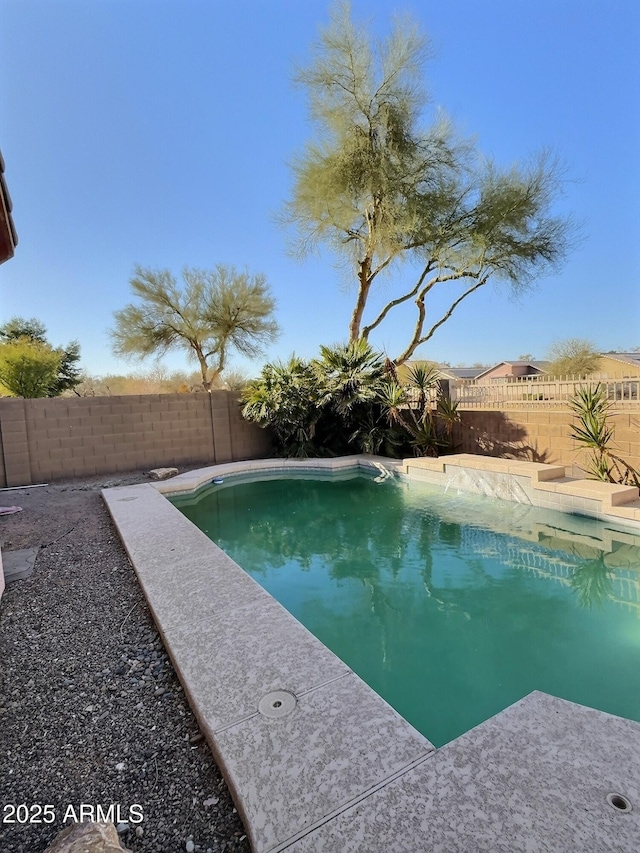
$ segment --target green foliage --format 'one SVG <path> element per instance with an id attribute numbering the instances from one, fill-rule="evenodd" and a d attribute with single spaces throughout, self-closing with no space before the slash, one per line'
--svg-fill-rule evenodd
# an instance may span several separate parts
<path id="1" fill-rule="evenodd" d="M 21 338 L 25 338 L 45 344 L 48 343 L 46 337 L 47 331 L 45 325 L 35 318 L 26 319 L 21 317 L 13 317 L 0 327 L 0 339 L 4 341 L 16 340 Z"/>
<path id="2" fill-rule="evenodd" d="M 78 365 L 80 358 L 79 344 L 74 340 L 65 348 L 54 348 L 47 340 L 45 326 L 35 318 L 27 319 L 16 316 L 0 327 L 0 381 L 7 393 L 13 396 L 30 397 L 55 397 L 70 389 L 74 389 L 82 380 L 82 375 Z"/>
<path id="3" fill-rule="evenodd" d="M 62 362 L 62 353 L 41 342 L 23 337 L 0 344 L 0 389 L 10 396 L 29 398 L 36 398 L 56 396 L 55 390 Z"/>
<path id="4" fill-rule="evenodd" d="M 243 392 L 244 407 L 243 414 L 245 419 L 270 427 L 275 439 L 277 452 L 288 457 L 301 457 L 321 455 L 322 448 L 315 443 L 316 426 L 321 413 L 316 378 L 316 372 L 311 364 L 293 355 L 286 363 L 278 362 L 264 366 L 260 378 L 249 382 Z"/>
<path id="5" fill-rule="evenodd" d="M 572 338 L 556 342 L 551 346 L 546 371 L 551 376 L 572 376 L 582 378 L 598 371 L 600 366 L 600 354 L 593 344 L 589 340 Z"/>
<path id="6" fill-rule="evenodd" d="M 203 388 L 208 391 L 225 368 L 228 352 L 233 349 L 245 356 L 255 357 L 261 353 L 263 346 L 276 339 L 279 329 L 273 315 L 275 303 L 264 276 L 260 274 L 253 275 L 220 265 L 211 270 L 183 269 L 183 288 L 169 270 L 155 270 L 136 267 L 134 276 L 129 282 L 138 301 L 115 313 L 115 325 L 112 331 L 113 350 L 116 355 L 141 358 L 162 355 L 173 349 L 184 349 L 199 364 Z"/>
<path id="7" fill-rule="evenodd" d="M 294 187 L 283 218 L 297 230 L 296 249 L 303 254 L 322 242 L 350 260 L 357 289 L 349 330 L 349 340 L 367 339 L 395 307 L 415 302 L 417 314 L 406 348 L 394 361 L 402 363 L 450 317 L 459 303 L 492 279 L 504 279 L 517 291 L 541 272 L 560 263 L 568 247 L 569 221 L 549 212 L 561 186 L 559 164 L 545 152 L 526 165 L 502 169 L 475 151 L 473 144 L 458 138 L 449 123 L 439 114 L 429 128 L 419 126 L 426 102 L 422 81 L 426 40 L 407 22 L 397 25 L 387 40 L 380 46 L 352 22 L 348 3 L 337 7 L 308 67 L 296 76 L 307 92 L 316 136 L 294 162 Z M 371 289 L 381 272 L 393 272 L 404 259 L 418 265 L 419 274 L 374 316 L 364 320 Z M 450 290 L 450 308 L 427 328 L 426 298 L 434 288 Z"/>
<path id="8" fill-rule="evenodd" d="M 384 386 L 381 396 L 383 408 L 389 423 L 398 426 L 408 435 L 411 448 L 415 455 L 437 456 L 440 449 L 446 446 L 438 432 L 432 401 L 438 397 L 438 384 L 439 374 L 437 368 L 421 364 L 411 365 L 407 372 L 405 382 L 399 383 L 396 376 Z"/>
<path id="9" fill-rule="evenodd" d="M 366 341 L 359 340 L 345 344 L 320 347 L 321 358 L 313 362 L 321 390 L 320 405 L 332 407 L 338 415 L 349 418 L 355 408 L 371 402 L 376 399 L 380 384 L 384 377 L 384 361 L 381 355 L 375 352 Z"/>
<path id="10" fill-rule="evenodd" d="M 595 386 L 585 386 L 579 389 L 568 404 L 577 417 L 577 422 L 571 425 L 571 437 L 589 452 L 587 469 L 593 478 L 613 483 L 640 486 L 640 473 L 612 451 L 611 447 L 614 437 L 614 427 L 607 421 L 611 407 L 607 397 L 606 387 L 599 383 Z"/>
<path id="11" fill-rule="evenodd" d="M 263 426 L 269 426 L 275 438 L 276 452 L 286 456 L 322 456 L 363 452 L 397 457 L 408 453 L 436 455 L 441 448 L 448 446 L 446 428 L 443 436 L 432 402 L 437 397 L 437 372 L 420 366 L 409 372 L 407 381 L 399 384 L 393 367 L 364 340 L 322 348 L 320 358 L 307 362 L 294 356 L 287 363 L 266 364 L 261 377 L 249 383 L 244 393 L 244 417 Z"/>
<path id="12" fill-rule="evenodd" d="M 438 398 L 437 405 L 437 415 L 444 428 L 447 446 L 451 448 L 453 444 L 453 431 L 456 423 L 460 421 L 459 402 L 452 402 L 450 397 L 441 394 Z"/>
<path id="13" fill-rule="evenodd" d="M 55 397 L 68 390 L 75 390 L 76 386 L 82 381 L 83 374 L 78 365 L 80 358 L 80 348 L 78 343 L 74 341 L 70 343 L 63 352 L 57 379 L 54 387 Z"/>

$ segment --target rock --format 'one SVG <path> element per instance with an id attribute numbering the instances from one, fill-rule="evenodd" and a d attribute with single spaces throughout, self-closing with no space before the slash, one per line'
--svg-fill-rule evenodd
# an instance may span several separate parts
<path id="1" fill-rule="evenodd" d="M 152 479 L 161 480 L 167 479 L 178 474 L 178 468 L 168 467 L 166 468 L 160 468 L 152 469 L 147 473 Z"/>
<path id="2" fill-rule="evenodd" d="M 115 827 L 112 823 L 88 822 L 84 823 L 76 823 L 65 829 L 56 837 L 51 845 L 45 849 L 45 853 L 123 853 L 123 850 L 130 853 L 127 849 L 121 847 Z"/>
<path id="3" fill-rule="evenodd" d="M 198 745 L 204 741 L 204 735 L 200 732 L 198 732 L 189 737 L 189 743 L 193 746 Z"/>
<path id="4" fill-rule="evenodd" d="M 185 849 L 186 849 L 186 853 L 194 853 L 195 849 L 195 845 L 192 839 L 189 838 L 186 842 Z"/>
<path id="5" fill-rule="evenodd" d="M 129 831 L 130 827 L 128 821 L 122 821 L 117 824 L 116 829 L 118 835 L 123 834 Z"/>

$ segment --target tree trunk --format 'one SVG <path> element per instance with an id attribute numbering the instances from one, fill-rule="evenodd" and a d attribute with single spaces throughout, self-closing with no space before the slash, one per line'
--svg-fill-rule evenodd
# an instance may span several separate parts
<path id="1" fill-rule="evenodd" d="M 205 357 L 200 348 L 194 348 L 199 364 L 201 372 L 202 383 L 204 391 L 210 392 L 213 380 L 213 377 L 209 378 L 209 370 L 206 358 Z"/>
<path id="2" fill-rule="evenodd" d="M 366 304 L 371 284 L 371 276 L 370 278 L 372 259 L 368 256 L 366 256 L 359 264 L 358 276 L 359 282 L 358 293 L 356 302 L 349 327 L 349 342 L 355 342 L 360 338 L 361 334 L 360 330 L 364 311 Z"/>

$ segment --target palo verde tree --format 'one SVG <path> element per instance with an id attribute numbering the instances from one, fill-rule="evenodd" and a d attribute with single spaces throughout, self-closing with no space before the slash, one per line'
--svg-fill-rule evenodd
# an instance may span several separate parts
<path id="1" fill-rule="evenodd" d="M 438 117 L 426 130 L 419 125 L 427 101 L 422 84 L 426 42 L 412 25 L 398 23 L 385 44 L 374 46 L 365 30 L 353 24 L 348 3 L 338 6 L 322 36 L 310 65 L 296 76 L 306 90 L 316 134 L 293 164 L 294 185 L 282 218 L 298 232 L 294 245 L 302 255 L 319 244 L 327 244 L 350 262 L 356 284 L 356 297 L 349 325 L 349 340 L 368 339 L 394 309 L 414 302 L 415 316 L 406 346 L 394 361 L 402 364 L 447 321 L 459 304 L 493 279 L 504 279 L 516 291 L 527 286 L 535 276 L 560 263 L 567 251 L 571 220 L 550 213 L 561 186 L 559 163 L 546 152 L 522 166 L 500 167 L 478 153 L 472 143 L 458 139 L 448 121 Z M 404 260 L 413 272 L 381 310 L 367 312 L 373 287 L 383 272 L 397 274 Z M 440 316 L 428 317 L 428 297 L 445 288 L 450 292 L 450 307 Z"/>
<path id="2" fill-rule="evenodd" d="M 138 300 L 115 313 L 115 325 L 111 333 L 114 353 L 119 356 L 144 358 L 150 356 L 160 356 L 173 349 L 184 349 L 199 365 L 203 389 L 209 390 L 225 368 L 229 351 L 233 349 L 245 356 L 254 357 L 260 354 L 264 345 L 274 340 L 279 332 L 274 316 L 275 303 L 263 274 L 251 275 L 219 264 L 212 270 L 183 268 L 182 275 L 184 287 L 180 287 L 170 271 L 136 267 L 130 286 Z"/>
<path id="3" fill-rule="evenodd" d="M 53 347 L 47 339 L 47 331 L 45 326 L 35 318 L 27 319 L 20 317 L 15 317 L 0 326 L 0 382 L 9 395 L 30 398 L 59 396 L 65 391 L 74 389 L 83 379 L 78 363 L 80 358 L 80 348 L 77 341 L 73 341 L 65 347 Z"/>
<path id="4" fill-rule="evenodd" d="M 554 342 L 549 349 L 546 372 L 553 376 L 571 376 L 584 378 L 590 374 L 598 372 L 601 361 L 601 355 L 593 343 L 585 339 L 571 338 Z"/>

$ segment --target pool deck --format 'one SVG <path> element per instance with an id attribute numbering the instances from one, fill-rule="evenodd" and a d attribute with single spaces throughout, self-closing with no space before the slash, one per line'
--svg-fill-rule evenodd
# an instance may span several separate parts
<path id="1" fill-rule="evenodd" d="M 458 476 L 457 488 L 517 490 L 515 498 L 566 509 L 570 500 L 574 511 L 623 524 L 631 533 L 640 532 L 639 493 L 610 489 L 590 491 L 593 481 L 570 481 L 561 469 L 529 463 L 509 463 L 534 467 L 505 470 L 506 461 L 463 455 L 435 460 L 392 460 L 369 457 L 347 457 L 335 460 L 259 460 L 214 466 L 158 483 L 107 489 L 102 493 L 146 596 L 160 632 L 198 721 L 226 778 L 255 853 L 317 853 L 454 851 L 612 851 L 636 853 L 640 846 L 640 724 L 535 692 L 438 750 L 395 711 L 173 506 L 162 493 L 188 493 L 217 477 L 284 469 L 376 468 L 382 478 L 394 472 L 436 483 Z M 627 799 L 630 809 L 618 810 L 606 798 L 613 793 Z"/>

